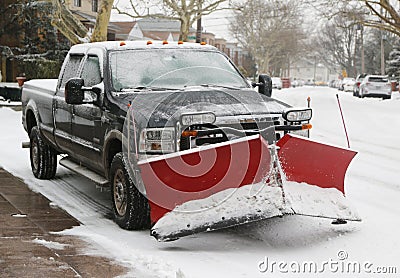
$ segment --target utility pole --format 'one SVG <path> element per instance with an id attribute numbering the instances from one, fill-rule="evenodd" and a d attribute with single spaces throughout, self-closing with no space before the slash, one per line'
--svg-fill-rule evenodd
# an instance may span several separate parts
<path id="1" fill-rule="evenodd" d="M 317 62 L 317 58 L 318 57 L 314 56 L 314 67 L 313 78 L 313 82 L 316 82 L 316 74 Z"/>
<path id="2" fill-rule="evenodd" d="M 358 38 L 358 30 L 362 29 L 360 24 L 356 24 L 358 25 L 355 25 L 355 36 L 354 45 L 353 62 L 354 72 L 354 76 L 357 76 L 357 70 L 356 59 L 358 58 L 357 56 L 359 39 Z M 361 69 L 360 70 L 361 72 Z"/>
<path id="3" fill-rule="evenodd" d="M 361 25 L 361 73 L 365 73 L 365 62 L 364 51 L 363 34 L 363 25 Z"/>
<path id="4" fill-rule="evenodd" d="M 202 13 L 202 0 L 201 0 L 199 4 L 200 9 L 199 10 L 198 15 L 199 17 L 197 21 L 196 40 L 196 43 L 201 43 L 202 31 L 202 17 L 201 19 Z"/>
<path id="5" fill-rule="evenodd" d="M 385 75 L 385 65 L 384 48 L 384 31 L 382 30 L 380 30 L 381 38 L 381 75 Z M 381 5 L 381 13 L 383 16 L 383 8 Z M 386 18 L 386 13 L 385 16 Z"/>
<path id="6" fill-rule="evenodd" d="M 197 20 L 197 24 L 196 39 L 196 43 L 200 43 L 201 42 L 202 32 L 202 22 L 201 17 Z"/>
<path id="7" fill-rule="evenodd" d="M 384 43 L 384 35 L 382 29 L 381 32 L 381 75 L 385 75 L 385 60 Z"/>

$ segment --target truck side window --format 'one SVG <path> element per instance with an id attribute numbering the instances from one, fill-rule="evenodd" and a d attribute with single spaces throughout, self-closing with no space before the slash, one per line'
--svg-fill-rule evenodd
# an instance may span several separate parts
<path id="1" fill-rule="evenodd" d="M 101 82 L 101 74 L 100 69 L 99 58 L 96 56 L 89 56 L 86 61 L 84 65 L 81 78 L 84 80 L 84 85 L 88 87 L 91 87 Z"/>
<path id="2" fill-rule="evenodd" d="M 82 55 L 70 55 L 69 59 L 65 67 L 65 68 L 61 82 L 61 84 L 60 88 L 63 89 L 64 89 L 67 82 L 70 79 L 77 76 L 80 64 L 84 56 Z M 64 92 L 64 90 L 61 91 Z"/>

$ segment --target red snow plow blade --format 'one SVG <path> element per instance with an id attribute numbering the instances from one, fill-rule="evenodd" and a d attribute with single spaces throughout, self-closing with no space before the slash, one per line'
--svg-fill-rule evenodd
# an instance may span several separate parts
<path id="1" fill-rule="evenodd" d="M 298 137 L 286 135 L 278 142 L 279 152 L 275 145 L 270 146 L 259 134 L 236 140 L 180 152 L 140 161 L 139 165 L 151 211 L 150 215 L 152 224 L 151 234 L 159 241 L 168 241 L 195 233 L 229 227 L 273 217 L 296 213 L 338 219 L 359 220 L 358 216 L 349 210 L 344 197 L 344 177 L 347 167 L 356 153 L 351 151 L 322 144 Z M 309 202 L 310 209 L 306 208 Z"/>

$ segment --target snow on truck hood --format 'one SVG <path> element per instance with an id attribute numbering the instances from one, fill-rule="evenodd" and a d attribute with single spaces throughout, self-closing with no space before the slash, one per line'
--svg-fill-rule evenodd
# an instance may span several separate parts
<path id="1" fill-rule="evenodd" d="M 290 106 L 273 98 L 262 95 L 255 91 L 250 89 L 235 90 L 208 88 L 200 88 L 202 89 L 178 91 L 159 91 L 155 92 L 151 91 L 143 93 L 134 93 L 119 95 L 119 100 L 120 108 L 127 112 L 128 108 L 126 104 L 131 103 L 135 116 L 139 122 L 146 121 L 149 127 L 160 127 L 165 126 L 168 121 L 174 120 L 178 120 L 181 114 L 185 113 L 204 112 L 212 112 L 218 117 L 224 116 L 255 115 L 280 114 L 286 108 Z"/>

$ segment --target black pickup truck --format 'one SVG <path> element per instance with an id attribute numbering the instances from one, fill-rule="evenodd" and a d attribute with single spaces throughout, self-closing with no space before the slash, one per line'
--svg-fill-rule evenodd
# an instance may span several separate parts
<path id="1" fill-rule="evenodd" d="M 299 132 L 311 118 L 311 109 L 293 109 L 287 104 L 271 98 L 271 78 L 261 75 L 258 83 L 250 84 L 225 54 L 208 45 L 176 42 L 142 42 L 107 42 L 76 45 L 71 48 L 63 64 L 58 80 L 32 80 L 25 83 L 22 91 L 23 125 L 30 138 L 30 153 L 31 165 L 34 176 L 40 179 L 50 179 L 56 176 L 57 156 L 62 155 L 59 164 L 87 177 L 102 186 L 111 186 L 112 205 L 116 222 L 124 229 L 141 229 L 149 226 L 149 206 L 146 197 L 134 186 L 123 156 L 124 128 L 129 111 L 134 111 L 136 150 L 139 160 L 144 157 L 172 153 L 230 140 L 242 136 L 252 135 L 268 129 L 268 142 L 275 142 L 286 132 Z"/>

